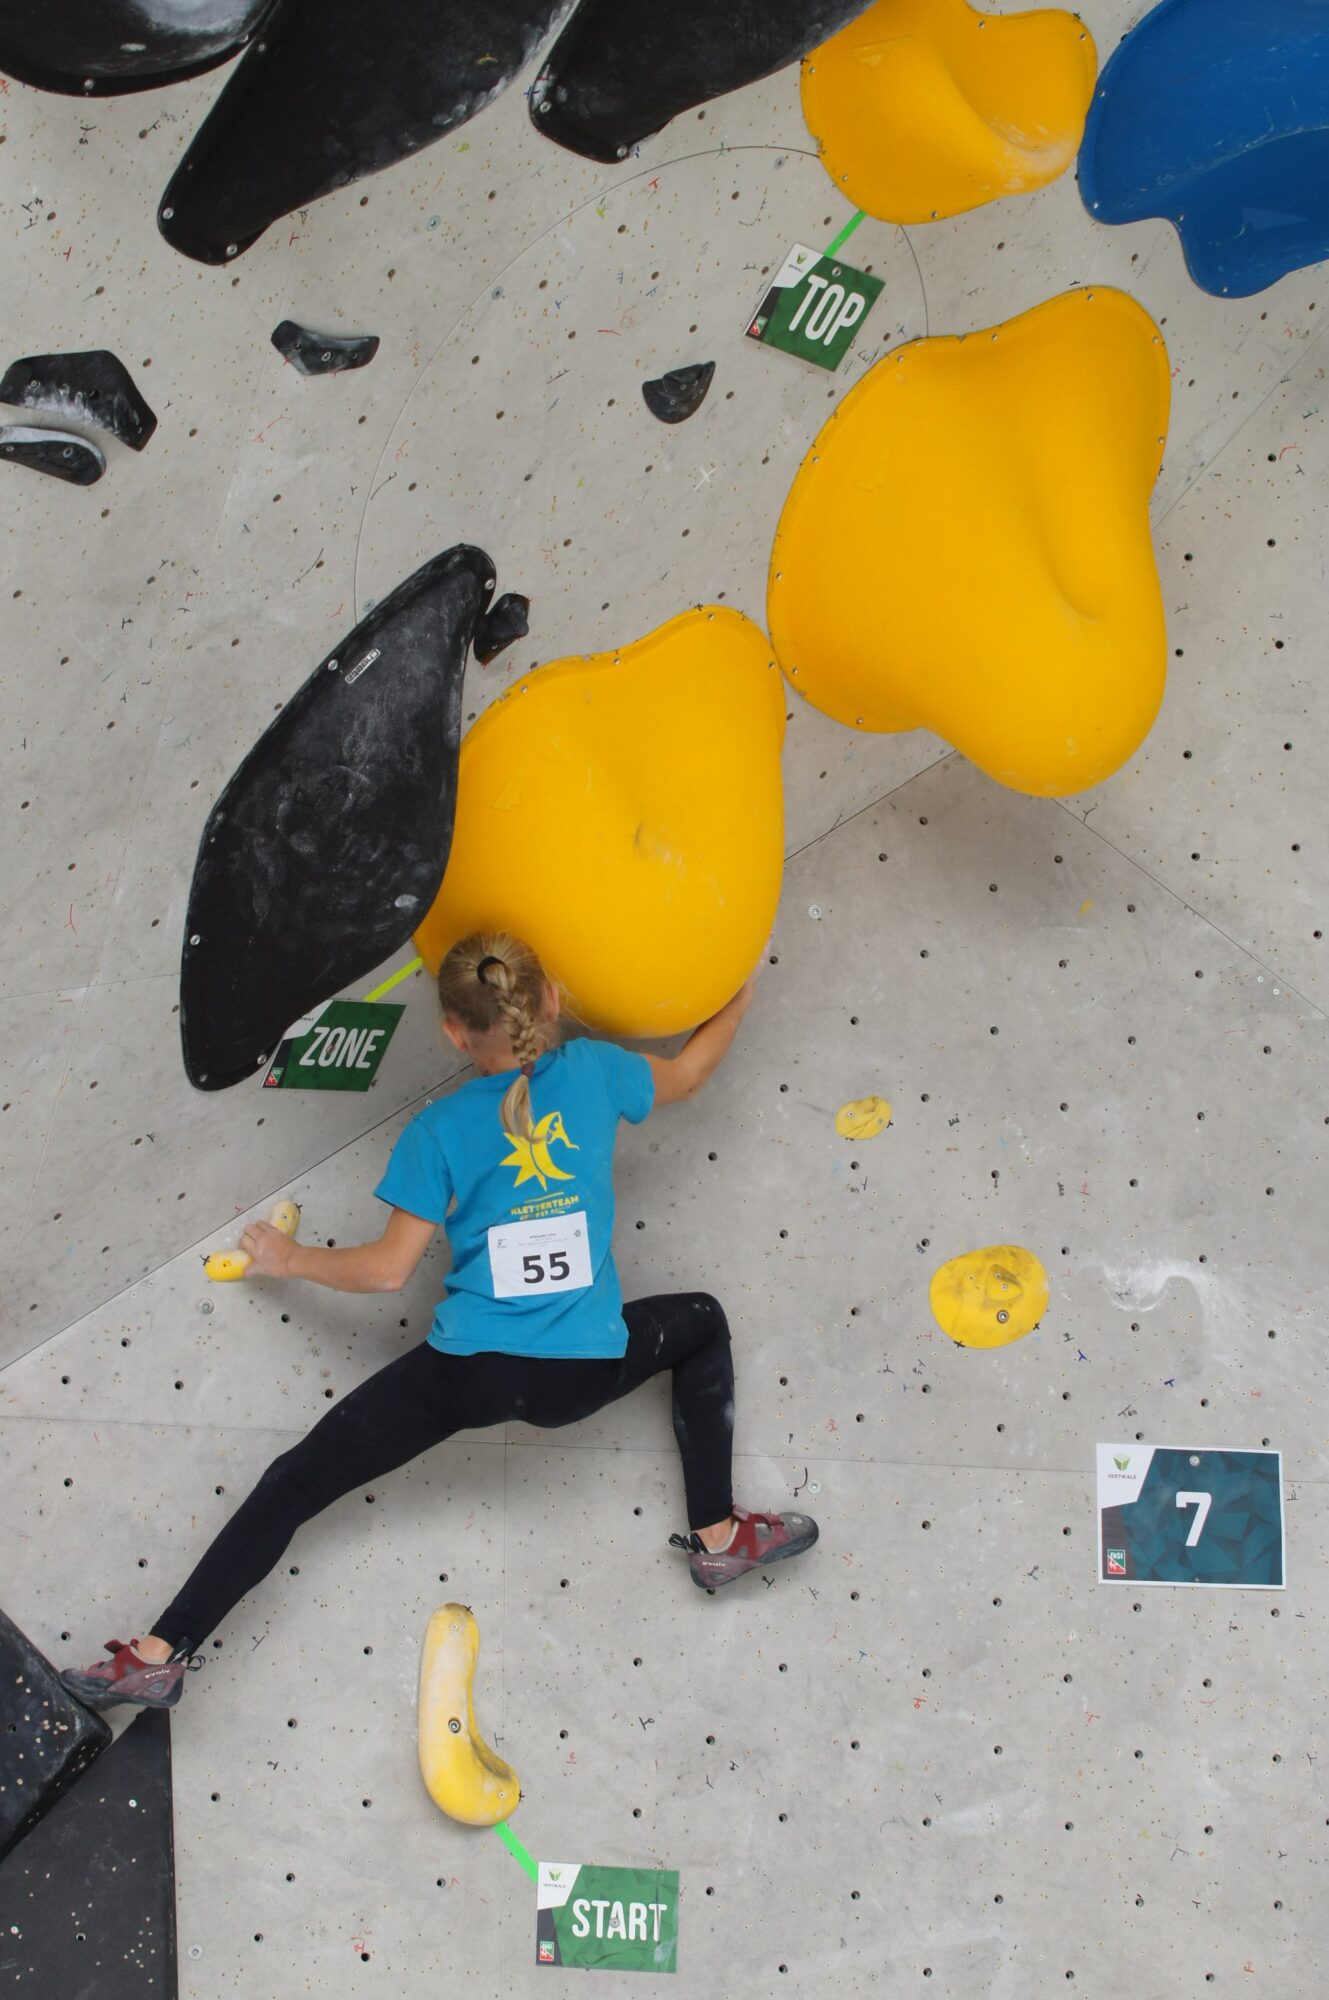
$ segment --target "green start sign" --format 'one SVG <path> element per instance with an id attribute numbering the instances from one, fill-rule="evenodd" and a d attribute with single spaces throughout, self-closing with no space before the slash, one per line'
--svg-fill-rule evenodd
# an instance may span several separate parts
<path id="1" fill-rule="evenodd" d="M 264 1082 L 264 1088 L 295 1088 L 346 1091 L 367 1091 L 372 1083 L 405 1007 L 401 1005 L 334 999 L 296 1023 L 282 1040 Z"/>
<path id="2" fill-rule="evenodd" d="M 833 371 L 837 368 L 865 317 L 884 289 L 884 282 L 834 258 L 797 243 L 790 251 L 747 329 L 747 336 Z"/>
<path id="3" fill-rule="evenodd" d="M 678 1933 L 678 1872 L 541 1862 L 537 1873 L 537 1965 L 670 1973 L 676 1972 Z"/>

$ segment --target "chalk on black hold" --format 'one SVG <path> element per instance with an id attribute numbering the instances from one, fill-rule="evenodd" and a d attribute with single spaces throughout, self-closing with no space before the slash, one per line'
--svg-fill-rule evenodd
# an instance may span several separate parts
<path id="1" fill-rule="evenodd" d="M 870 0 L 671 0 L 666 8 L 657 0 L 580 0 L 542 65 L 530 94 L 532 118 L 546 137 L 583 156 L 613 164 L 679 114 L 793 64 L 865 10 Z"/>
<path id="2" fill-rule="evenodd" d="M 168 1712 L 146 1711 L 121 1732 L 94 1771 L 82 1778 L 0 1867 L 0 1911 L 7 1975 L 15 1988 L 54 2000 L 139 2000 L 145 1993 L 172 2000 L 178 1996 L 170 1723 Z"/>
<path id="3" fill-rule="evenodd" d="M 528 635 L 530 599 L 520 594 L 507 593 L 498 599 L 480 624 L 473 643 L 476 658 L 484 666 L 519 639 Z"/>
<path id="4" fill-rule="evenodd" d="M 496 580 L 486 553 L 460 544 L 433 558 L 380 600 L 279 710 L 223 790 L 205 826 L 190 891 L 181 971 L 180 1025 L 186 1073 L 199 1089 L 218 1090 L 240 1083 L 266 1064 L 291 1025 L 368 974 L 404 944 L 438 894 L 451 848 L 465 665 Z"/>
<path id="5" fill-rule="evenodd" d="M 377 353 L 381 341 L 377 335 L 347 336 L 318 334 L 289 319 L 281 321 L 271 335 L 272 345 L 303 375 L 333 374 L 367 365 Z"/>
<path id="6" fill-rule="evenodd" d="M 106 459 L 96 447 L 72 434 L 52 429 L 0 424 L 0 456 L 64 481 L 86 487 L 96 483 L 106 471 Z"/>
<path id="7" fill-rule="evenodd" d="M 0 402 L 48 412 L 68 420 L 81 420 L 107 430 L 136 451 L 142 450 L 156 429 L 158 419 L 138 389 L 126 366 L 109 349 L 23 357 L 11 364 L 0 383 Z"/>
<path id="8" fill-rule="evenodd" d="M 699 409 L 709 390 L 715 373 L 716 364 L 712 361 L 700 364 L 693 364 L 669 371 L 659 378 L 647 380 L 642 383 L 643 397 L 651 413 L 664 423 L 675 424 L 687 420 Z"/>
<path id="9" fill-rule="evenodd" d="M 110 1728 L 66 1691 L 52 1666 L 0 1610 L 0 1858 L 9 1852 L 39 1820 L 111 1742 Z"/>

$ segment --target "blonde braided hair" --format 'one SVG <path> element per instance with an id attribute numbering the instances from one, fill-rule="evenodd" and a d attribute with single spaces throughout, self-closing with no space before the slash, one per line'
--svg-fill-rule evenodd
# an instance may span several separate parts
<path id="1" fill-rule="evenodd" d="M 472 1033 L 485 1034 L 500 1026 L 506 1033 L 521 1072 L 504 1096 L 499 1116 L 505 1133 L 534 1138 L 529 1081 L 534 1065 L 553 1038 L 551 1023 L 541 1021 L 548 981 L 537 955 L 528 945 L 506 933 L 475 933 L 454 944 L 442 961 L 438 975 L 439 1002 L 444 1013 L 460 1021 Z"/>

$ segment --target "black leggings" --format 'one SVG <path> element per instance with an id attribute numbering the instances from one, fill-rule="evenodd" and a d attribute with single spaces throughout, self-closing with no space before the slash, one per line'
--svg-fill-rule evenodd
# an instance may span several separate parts
<path id="1" fill-rule="evenodd" d="M 197 1648 L 238 1603 L 279 1561 L 298 1527 L 353 1489 L 377 1480 L 458 1431 L 517 1420 L 550 1429 L 578 1421 L 631 1392 L 653 1376 L 672 1369 L 673 1426 L 682 1459 L 689 1525 L 694 1529 L 726 1520 L 732 1509 L 731 1477 L 734 1380 L 728 1325 L 720 1304 L 707 1294 L 680 1294 L 635 1301 L 623 1307 L 629 1341 L 621 1359 L 535 1359 L 498 1353 L 453 1356 L 424 1343 L 381 1369 L 331 1409 L 303 1440 L 272 1463 L 152 1629 L 176 1650 Z"/>

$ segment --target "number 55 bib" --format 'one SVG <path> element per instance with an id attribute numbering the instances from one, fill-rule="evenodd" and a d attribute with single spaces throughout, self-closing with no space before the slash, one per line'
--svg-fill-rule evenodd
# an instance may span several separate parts
<path id="1" fill-rule="evenodd" d="M 495 1299 L 567 1293 L 590 1288 L 593 1282 L 586 1213 L 582 1211 L 523 1223 L 498 1225 L 488 1230 L 488 1246 Z"/>

